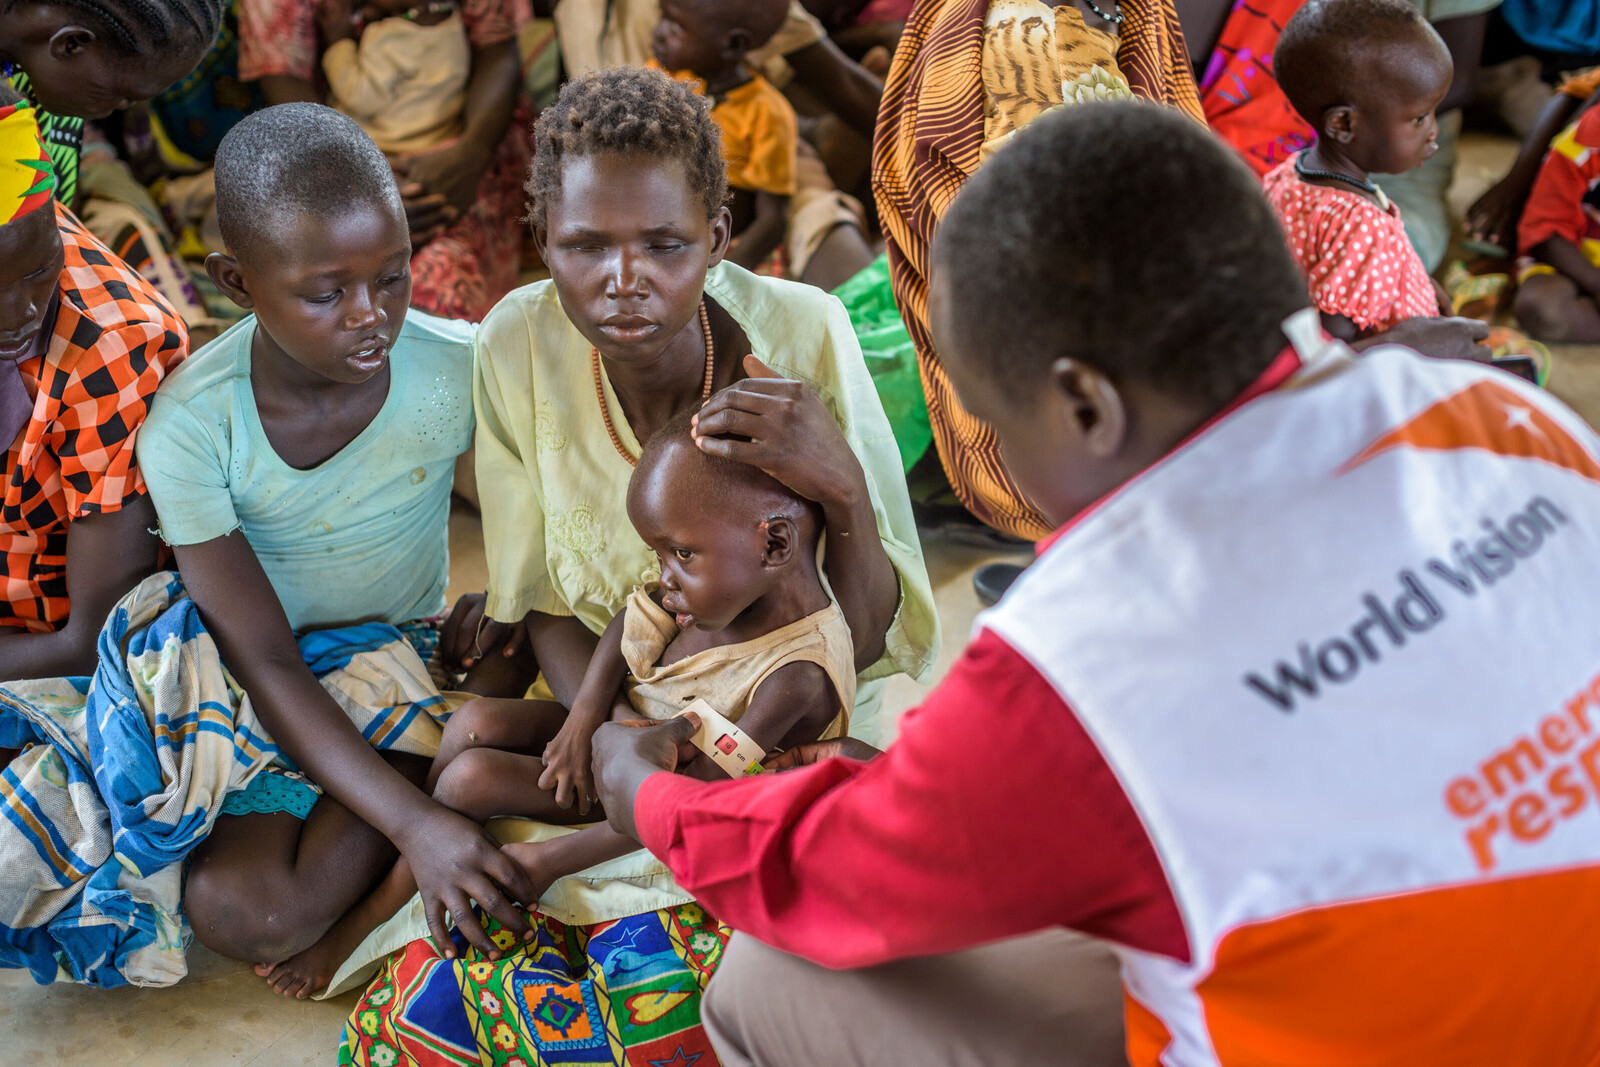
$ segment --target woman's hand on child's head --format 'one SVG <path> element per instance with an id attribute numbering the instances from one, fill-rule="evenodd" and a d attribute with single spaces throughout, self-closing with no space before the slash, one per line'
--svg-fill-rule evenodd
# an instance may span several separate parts
<path id="1" fill-rule="evenodd" d="M 690 712 L 662 722 L 641 719 L 607 722 L 597 730 L 592 741 L 594 778 L 596 794 L 612 827 L 622 834 L 637 839 L 633 810 L 634 797 L 645 778 L 660 771 L 675 771 L 680 764 L 693 760 L 698 752 L 692 740 L 701 725 L 698 716 Z"/>
<path id="2" fill-rule="evenodd" d="M 440 630 L 437 656 L 447 671 L 460 674 L 488 656 L 497 653 L 508 659 L 516 655 L 527 645 L 526 629 L 520 622 L 508 624 L 488 618 L 484 612 L 486 598 L 484 594 L 466 594 L 459 598 Z"/>
<path id="3" fill-rule="evenodd" d="M 553 789 L 557 805 L 563 809 L 572 809 L 575 801 L 579 815 L 587 815 L 594 801 L 595 792 L 591 768 L 592 740 L 596 718 L 579 714 L 575 708 L 543 753 L 544 769 L 537 782 L 539 789 Z"/>
<path id="4" fill-rule="evenodd" d="M 468 942 L 496 960 L 501 951 L 489 938 L 472 907 L 472 901 L 518 937 L 525 938 L 533 932 L 517 902 L 533 903 L 538 897 L 524 870 L 499 849 L 499 844 L 481 826 L 439 804 L 430 804 L 425 812 L 408 826 L 404 841 L 398 843 L 413 872 L 422 899 L 429 931 L 438 949 L 447 959 L 456 957 L 446 912 Z"/>
<path id="5" fill-rule="evenodd" d="M 694 439 L 702 451 L 757 466 L 802 497 L 824 504 L 839 500 L 865 487 L 861 467 L 834 419 L 816 395 L 801 382 L 782 378 L 754 355 L 745 356 L 744 368 L 749 377 L 716 393 L 702 406 L 694 421 Z"/>

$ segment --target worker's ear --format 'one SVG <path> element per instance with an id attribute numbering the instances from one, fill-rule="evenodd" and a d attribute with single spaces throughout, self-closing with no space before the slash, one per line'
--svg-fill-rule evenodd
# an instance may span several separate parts
<path id="1" fill-rule="evenodd" d="M 1066 435 L 1082 453 L 1102 461 L 1109 461 L 1120 453 L 1127 439 L 1130 422 L 1124 396 L 1110 377 L 1088 363 L 1067 357 L 1060 357 L 1051 365 L 1049 377 L 1049 397 L 1054 403 Z"/>

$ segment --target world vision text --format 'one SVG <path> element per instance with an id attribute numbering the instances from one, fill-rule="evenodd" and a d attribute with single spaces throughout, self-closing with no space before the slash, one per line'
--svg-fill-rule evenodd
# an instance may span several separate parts
<path id="1" fill-rule="evenodd" d="M 1519 563 L 1533 556 L 1569 519 L 1545 496 L 1537 496 L 1501 523 L 1485 517 L 1473 536 L 1453 539 L 1448 553 L 1399 572 L 1396 585 L 1385 591 L 1370 591 L 1359 597 L 1363 613 L 1347 628 L 1323 641 L 1300 641 L 1293 656 L 1280 660 L 1267 672 L 1248 672 L 1242 680 L 1248 689 L 1284 713 L 1293 713 L 1299 704 L 1316 700 L 1329 686 L 1349 684 L 1369 666 L 1381 663 L 1387 654 L 1404 648 L 1411 639 L 1426 633 L 1446 619 L 1445 599 L 1456 593 L 1470 597 L 1514 574 Z"/>

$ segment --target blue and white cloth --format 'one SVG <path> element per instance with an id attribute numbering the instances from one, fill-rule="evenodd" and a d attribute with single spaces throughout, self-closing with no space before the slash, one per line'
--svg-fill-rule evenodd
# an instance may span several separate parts
<path id="1" fill-rule="evenodd" d="M 0 967 L 27 967 L 39 983 L 68 980 L 101 986 L 174 984 L 186 974 L 185 947 L 191 937 L 181 910 L 183 860 L 209 834 L 226 798 L 267 768 L 296 769 L 279 751 L 233 678 L 176 575 L 168 571 L 143 581 L 113 609 L 99 639 L 99 667 L 93 679 L 69 678 L 10 683 L 0 689 L 0 747 L 26 748 L 0 774 Z M 375 748 L 432 756 L 454 701 L 441 693 L 418 652 L 397 627 L 375 623 L 305 634 L 299 647 L 311 671 Z"/>

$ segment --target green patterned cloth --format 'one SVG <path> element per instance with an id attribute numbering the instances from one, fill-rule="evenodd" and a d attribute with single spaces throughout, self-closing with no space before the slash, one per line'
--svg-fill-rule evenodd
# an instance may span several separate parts
<path id="1" fill-rule="evenodd" d="M 35 104 L 37 117 L 56 178 L 55 197 L 62 204 L 72 207 L 77 199 L 79 160 L 83 141 L 85 121 L 81 118 L 56 115 L 38 107 L 29 78 L 19 69 L 14 69 L 8 74 L 11 87 Z"/>

